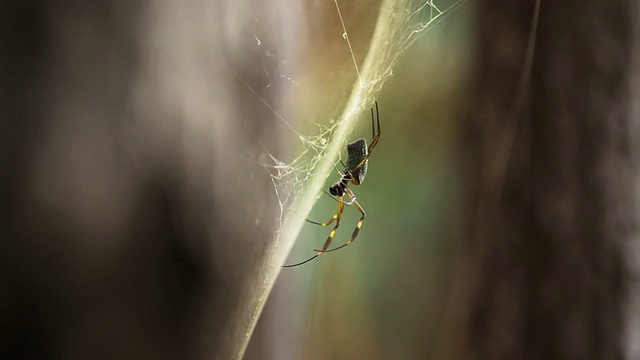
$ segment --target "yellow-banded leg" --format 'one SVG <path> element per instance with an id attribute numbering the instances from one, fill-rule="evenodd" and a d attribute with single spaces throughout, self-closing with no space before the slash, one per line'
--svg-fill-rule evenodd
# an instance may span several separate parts
<path id="1" fill-rule="evenodd" d="M 336 214 L 328 221 L 324 223 L 316 223 L 317 224 L 325 227 L 329 225 L 334 221 L 336 222 L 323 246 L 321 250 L 314 250 L 318 252 L 316 256 L 322 255 L 330 245 L 340 224 L 340 220 L 344 209 L 344 204 L 343 197 L 339 195 L 338 200 L 338 209 Z M 310 222 L 315 223 L 315 222 L 310 221 Z"/>
<path id="2" fill-rule="evenodd" d="M 348 188 L 346 188 L 346 194 L 351 200 L 348 202 L 353 204 L 358 210 L 361 214 L 359 221 L 358 221 L 350 239 L 344 244 L 332 249 L 327 250 L 328 246 L 333 238 L 333 236 L 337 227 L 337 223 L 332 231 L 327 241 L 321 250 L 315 249 L 313 250 L 318 251 L 318 256 L 325 252 L 330 252 L 338 250 L 354 242 L 359 233 L 359 232 L 366 217 L 366 213 L 362 206 L 358 202 L 355 196 L 352 191 Z M 339 198 L 342 200 L 342 197 Z"/>
<path id="3" fill-rule="evenodd" d="M 288 265 L 284 265 L 285 268 L 298 266 L 306 263 L 314 259 L 322 254 L 330 245 L 340 224 L 340 219 L 344 209 L 345 203 L 342 196 L 337 198 L 338 202 L 338 209 L 336 213 L 327 221 L 322 223 L 313 221 L 307 219 L 308 222 L 319 225 L 324 227 L 328 226 L 334 222 L 336 222 L 323 246 L 322 250 L 316 250 L 317 254 L 301 262 L 293 264 Z"/>

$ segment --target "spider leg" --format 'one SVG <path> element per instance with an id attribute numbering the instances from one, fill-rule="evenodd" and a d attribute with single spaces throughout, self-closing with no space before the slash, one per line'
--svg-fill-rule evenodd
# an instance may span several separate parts
<path id="1" fill-rule="evenodd" d="M 344 209 L 344 203 L 342 202 L 338 202 L 338 210 L 336 214 L 335 216 L 334 214 L 335 222 L 336 222 L 322 248 L 322 250 L 318 250 L 318 256 L 325 252 L 326 250 L 330 245 L 340 224 L 340 219 Z M 339 200 L 342 200 L 342 197 L 339 197 Z M 327 225 L 322 225 L 325 226 Z"/>
<path id="2" fill-rule="evenodd" d="M 351 201 L 356 207 L 361 214 L 359 221 L 358 221 L 350 239 L 345 243 L 335 248 L 327 250 L 327 245 L 326 243 L 322 250 L 314 249 L 314 250 L 319 252 L 318 255 L 327 252 L 332 252 L 340 249 L 349 245 L 354 242 L 359 233 L 366 216 L 366 213 L 362 206 L 356 200 L 355 196 L 351 190 L 347 188 L 346 193 L 351 199 Z"/>
<path id="3" fill-rule="evenodd" d="M 328 221 L 324 222 L 320 222 L 312 220 L 305 218 L 305 222 L 306 221 L 312 224 L 321 226 L 325 227 L 329 225 L 334 222 L 337 218 L 337 214 L 334 214 Z M 337 202 L 346 205 L 350 206 L 354 203 L 355 198 L 349 201 L 345 201 L 338 198 L 325 191 L 324 191 L 328 196 Z"/>
<path id="4" fill-rule="evenodd" d="M 368 158 L 377 144 L 380 138 L 381 131 L 380 126 L 380 122 L 378 106 L 377 101 L 375 103 L 376 109 L 376 113 L 377 133 L 376 131 L 376 127 L 374 123 L 373 109 L 371 109 L 372 123 L 372 128 L 373 136 L 372 141 L 368 149 L 368 152 L 366 157 L 365 160 L 368 159 Z"/>
<path id="5" fill-rule="evenodd" d="M 353 205 L 356 200 L 356 198 L 354 197 L 349 201 L 340 200 L 336 199 L 336 201 L 342 202 L 344 204 L 349 206 Z"/>
<path id="6" fill-rule="evenodd" d="M 334 163 L 333 167 L 336 172 L 337 172 L 339 176 L 341 176 L 344 174 L 336 168 L 335 164 Z M 343 166 L 344 167 L 346 168 L 346 166 L 342 160 L 341 158 L 339 161 Z"/>
<path id="7" fill-rule="evenodd" d="M 307 220 L 307 221 L 323 226 L 327 226 L 336 220 L 336 224 L 335 224 L 323 246 L 322 250 L 316 250 L 317 254 L 303 261 L 296 263 L 282 266 L 285 268 L 288 268 L 297 266 L 302 265 L 316 258 L 326 251 L 325 251 L 330 245 L 340 224 L 340 220 L 342 213 L 344 209 L 344 204 L 342 201 L 342 197 L 339 198 L 341 202 L 338 202 L 338 209 L 336 214 L 328 221 L 324 223 L 318 223 Z"/>
<path id="8" fill-rule="evenodd" d="M 341 202 L 345 204 L 346 205 L 352 205 L 354 199 L 347 201 L 341 200 L 336 197 L 325 190 L 322 191 L 329 196 L 329 197 L 338 202 Z"/>
<path id="9" fill-rule="evenodd" d="M 306 221 L 312 224 L 321 226 L 325 227 L 329 225 L 335 221 L 337 217 L 337 214 L 334 214 L 328 221 L 324 222 L 320 222 L 308 219 L 296 212 L 295 212 L 299 217 L 303 217 L 305 221 Z M 339 200 L 333 197 L 334 196 L 329 194 L 329 196 L 333 199 L 338 202 L 342 202 L 344 204 L 349 205 L 353 204 L 351 202 L 347 202 Z"/>
<path id="10" fill-rule="evenodd" d="M 299 266 L 307 263 L 313 260 L 319 256 L 317 255 L 315 255 L 303 261 L 297 263 L 285 265 L 281 266 L 284 268 L 290 268 Z"/>
<path id="11" fill-rule="evenodd" d="M 335 200 L 338 202 L 338 210 L 328 221 L 324 222 L 317 222 L 312 220 L 306 219 L 305 220 L 310 223 L 324 227 L 328 226 L 337 220 L 339 224 L 339 222 L 340 217 L 344 206 L 343 204 L 347 204 L 342 199 L 342 197 L 336 198 L 330 195 Z M 341 206 L 342 204 L 342 209 L 341 210 Z M 336 224 L 336 228 L 337 226 L 338 224 Z"/>

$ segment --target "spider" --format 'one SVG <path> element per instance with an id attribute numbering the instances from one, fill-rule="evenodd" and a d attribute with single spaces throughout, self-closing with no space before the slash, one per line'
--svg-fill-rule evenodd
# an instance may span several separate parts
<path id="1" fill-rule="evenodd" d="M 347 144 L 347 150 L 348 156 L 346 165 L 341 160 L 344 170 L 339 181 L 329 187 L 329 193 L 338 203 L 337 212 L 327 222 L 317 222 L 306 219 L 308 222 L 325 227 L 335 223 L 326 241 L 321 249 L 314 249 L 317 253 L 313 256 L 303 261 L 296 263 L 282 266 L 288 268 L 302 265 L 316 258 L 326 252 L 332 252 L 343 248 L 351 244 L 355 240 L 366 217 L 366 212 L 356 199 L 356 196 L 348 186 L 350 182 L 354 185 L 359 185 L 363 182 L 367 172 L 368 160 L 380 137 L 380 126 L 378 104 L 376 100 L 375 104 L 376 112 L 376 117 L 374 117 L 373 108 L 371 108 L 371 115 L 373 140 L 367 149 L 367 141 L 363 138 Z M 328 249 L 340 224 L 341 217 L 345 205 L 354 205 L 361 214 L 361 216 L 349 240 L 345 243 L 332 249 Z M 350 199 L 347 201 L 343 200 L 345 195 Z"/>

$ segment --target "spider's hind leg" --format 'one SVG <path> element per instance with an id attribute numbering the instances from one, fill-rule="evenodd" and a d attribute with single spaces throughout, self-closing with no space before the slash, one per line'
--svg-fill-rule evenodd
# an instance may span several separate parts
<path id="1" fill-rule="evenodd" d="M 328 244 L 325 243 L 324 249 L 314 249 L 314 251 L 318 251 L 318 256 L 322 253 L 336 251 L 349 245 L 354 242 L 357 237 L 366 217 L 366 213 L 362 206 L 358 203 L 353 192 L 349 189 L 347 189 L 347 194 L 351 199 L 351 201 L 361 214 L 361 216 L 349 240 L 345 243 L 335 248 L 327 250 Z M 334 233 L 329 235 L 331 239 Z"/>

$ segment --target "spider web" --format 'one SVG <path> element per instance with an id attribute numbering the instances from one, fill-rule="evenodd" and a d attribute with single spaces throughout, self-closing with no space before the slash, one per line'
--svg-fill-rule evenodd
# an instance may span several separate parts
<path id="1" fill-rule="evenodd" d="M 342 27 L 344 40 L 349 47 L 354 69 L 358 77 L 342 115 L 332 124 L 327 126 L 318 125 L 320 134 L 312 136 L 302 136 L 292 129 L 298 136 L 302 144 L 302 150 L 296 158 L 286 163 L 269 154 L 272 164 L 266 166 L 271 169 L 271 177 L 280 207 L 280 226 L 277 235 L 277 246 L 284 247 L 285 258 L 300 230 L 304 220 L 321 192 L 327 177 L 335 173 L 334 167 L 361 112 L 367 110 L 372 106 L 386 79 L 392 75 L 394 66 L 402 54 L 406 50 L 423 34 L 465 3 L 466 0 L 451 2 L 444 8 L 432 0 L 383 0 L 380 8 L 377 22 L 362 69 L 358 66 L 345 24 L 350 19 L 343 19 L 338 0 L 334 0 L 336 12 Z M 290 127 L 286 120 L 276 113 L 276 115 Z"/>
<path id="2" fill-rule="evenodd" d="M 394 66 L 402 54 L 422 35 L 464 4 L 468 0 L 457 0 L 437 2 L 433 0 L 382 0 L 376 23 L 362 67 L 358 67 L 347 28 L 351 19 L 343 18 L 338 0 L 334 0 L 336 12 L 342 28 L 342 36 L 349 48 L 353 65 L 357 78 L 344 109 L 335 122 L 326 121 L 327 125 L 318 125 L 318 135 L 303 136 L 251 88 L 247 86 L 298 138 L 301 148 L 296 157 L 287 163 L 279 159 L 263 146 L 270 163 L 262 164 L 269 172 L 280 207 L 279 225 L 274 235 L 275 241 L 267 261 L 261 269 L 263 279 L 257 307 L 254 311 L 245 341 L 249 339 L 268 296 L 302 228 L 305 219 L 318 198 L 327 177 L 335 173 L 334 167 L 360 114 L 372 106 L 386 79 L 392 75 Z M 260 38 L 254 34 L 255 39 L 260 46 Z M 282 75 L 287 80 L 297 84 L 294 80 Z"/>

